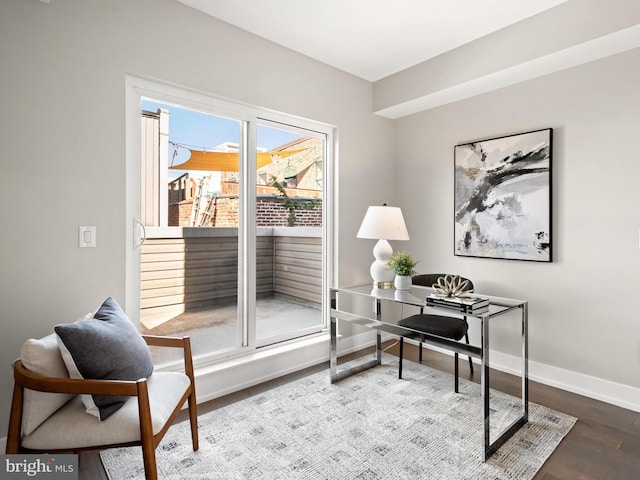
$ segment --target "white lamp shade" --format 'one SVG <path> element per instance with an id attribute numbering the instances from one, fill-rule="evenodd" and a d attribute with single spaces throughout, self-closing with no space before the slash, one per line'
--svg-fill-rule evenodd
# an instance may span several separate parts
<path id="1" fill-rule="evenodd" d="M 357 235 L 358 238 L 373 239 L 379 239 L 373 250 L 375 259 L 370 268 L 370 273 L 372 277 L 374 288 L 392 288 L 395 275 L 394 272 L 388 269 L 387 263 L 393 252 L 392 247 L 387 240 L 409 240 L 409 235 L 404 220 L 401 209 L 397 207 L 391 207 L 386 206 L 369 206 Z"/>
<path id="2" fill-rule="evenodd" d="M 369 206 L 361 225 L 357 235 L 357 238 L 395 240 L 410 240 L 401 209 L 399 207 L 383 206 Z"/>

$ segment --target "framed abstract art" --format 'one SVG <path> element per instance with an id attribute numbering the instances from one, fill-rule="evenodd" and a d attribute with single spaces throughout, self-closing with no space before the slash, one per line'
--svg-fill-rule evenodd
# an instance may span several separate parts
<path id="1" fill-rule="evenodd" d="M 480 257 L 545 262 L 552 262 L 551 202 L 552 128 L 461 144 L 454 147 L 455 178 L 454 197 L 454 254 L 458 256 Z"/>

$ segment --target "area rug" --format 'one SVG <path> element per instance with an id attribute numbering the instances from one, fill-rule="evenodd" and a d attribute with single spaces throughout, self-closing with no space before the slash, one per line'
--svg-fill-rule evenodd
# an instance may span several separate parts
<path id="1" fill-rule="evenodd" d="M 486 463 L 482 461 L 482 411 L 479 385 L 460 379 L 460 394 L 453 393 L 453 376 L 406 360 L 401 381 L 397 377 L 397 358 L 385 355 L 383 365 L 331 384 L 328 370 L 313 374 L 199 416 L 200 450 L 193 453 L 188 422 L 182 422 L 171 427 L 157 450 L 158 474 L 162 480 L 213 479 L 302 479 L 307 480 L 450 479 L 531 479 L 577 420 L 573 417 L 530 403 L 530 421 L 500 448 Z M 144 472 L 140 447 L 106 450 L 100 454 L 108 476 L 112 480 L 144 479 Z M 509 416 L 518 416 L 519 399 L 497 392 L 491 392 L 492 422 L 509 421 Z"/>

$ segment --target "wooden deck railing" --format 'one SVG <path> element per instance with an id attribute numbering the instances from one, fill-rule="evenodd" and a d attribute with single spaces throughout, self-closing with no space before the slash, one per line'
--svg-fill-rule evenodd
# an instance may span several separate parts
<path id="1" fill-rule="evenodd" d="M 148 228 L 147 237 L 141 250 L 141 322 L 148 326 L 160 324 L 186 311 L 207 308 L 220 304 L 227 304 L 237 299 L 238 247 L 237 228 L 188 228 L 172 227 L 167 228 Z M 258 228 L 257 245 L 256 285 L 258 294 L 281 293 L 313 302 L 321 303 L 322 269 L 322 241 L 320 228 Z"/>

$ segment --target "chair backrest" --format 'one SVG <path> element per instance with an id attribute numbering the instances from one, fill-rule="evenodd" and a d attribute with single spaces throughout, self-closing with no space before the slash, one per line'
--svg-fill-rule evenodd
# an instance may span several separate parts
<path id="1" fill-rule="evenodd" d="M 433 284 L 437 283 L 438 279 L 448 274 L 436 273 L 431 273 L 429 274 L 419 274 L 412 277 L 412 284 L 415 285 L 431 287 Z M 474 287 L 473 282 L 467 278 L 461 276 L 460 278 L 469 282 L 469 286 L 472 290 Z"/>
<path id="2" fill-rule="evenodd" d="M 55 334 L 51 334 L 40 339 L 30 339 L 25 342 L 21 350 L 20 357 L 24 366 L 29 370 L 42 376 L 68 379 L 69 375 L 58 346 Z M 75 396 L 70 394 L 49 393 L 26 389 L 24 393 L 24 406 L 22 418 L 22 432 L 26 435 L 30 434 L 50 416 Z"/>

